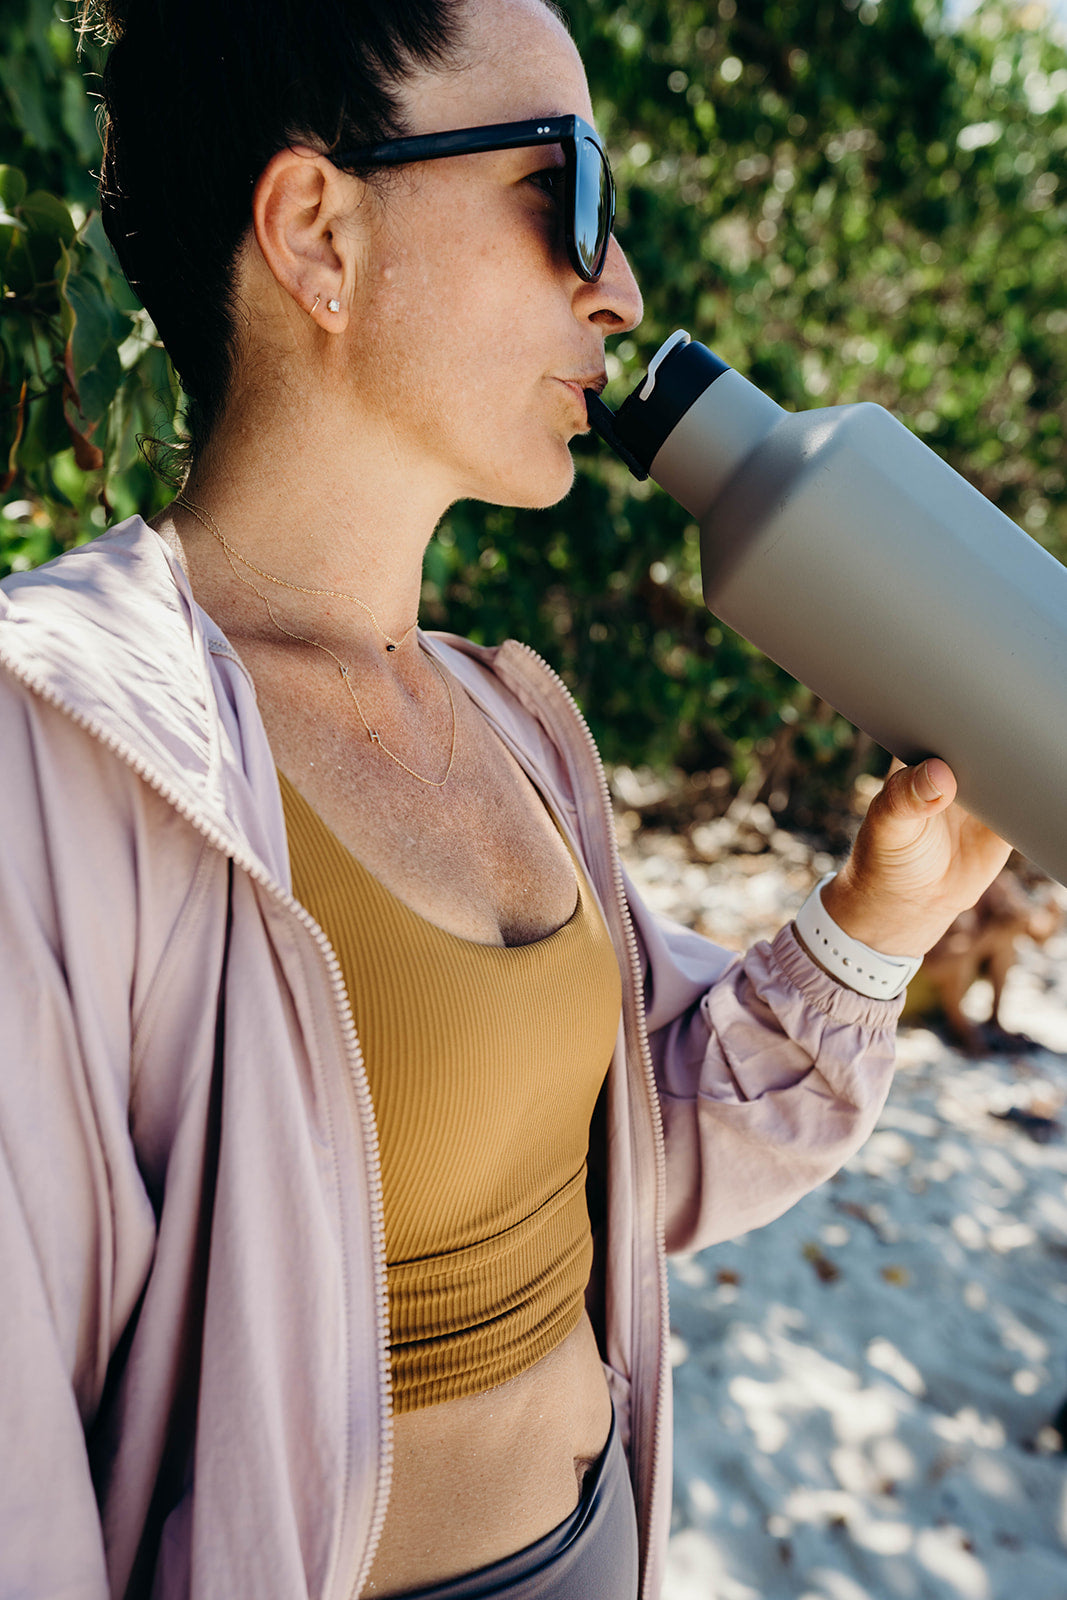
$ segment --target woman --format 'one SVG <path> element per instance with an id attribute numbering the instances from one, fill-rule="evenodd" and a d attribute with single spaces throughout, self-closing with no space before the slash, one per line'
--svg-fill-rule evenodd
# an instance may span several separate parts
<path id="1" fill-rule="evenodd" d="M 1 715 L 8 770 L 0 923 L 3 959 L 0 1239 L 9 1300 L 0 1391 L 9 1480 L 0 1491 L 0 1589 L 22 1595 L 655 1596 L 670 1515 L 664 1247 L 691 1248 L 765 1222 L 839 1165 L 867 1133 L 886 1093 L 898 1000 L 872 998 L 818 964 L 792 927 L 740 960 L 652 919 L 622 885 L 596 753 L 563 687 L 520 645 L 489 651 L 416 631 L 423 550 L 440 516 L 458 498 L 549 506 L 571 485 L 570 439 L 587 428 L 582 389 L 602 385 L 605 337 L 637 325 L 641 299 L 611 227 L 596 147 L 581 128 L 546 144 L 560 117 L 593 118 L 582 66 L 563 24 L 541 0 L 413 0 L 394 6 L 133 3 L 108 68 L 104 211 L 110 233 L 192 396 L 193 461 L 182 493 L 150 529 L 138 519 L 6 589 L 0 614 Z M 1001 866 L 1005 847 L 952 807 L 952 774 L 933 761 L 891 779 L 815 918 L 870 947 L 875 989 L 933 941 Z M 415 160 L 383 140 L 519 122 L 533 141 Z M 567 198 L 576 161 L 584 211 Z"/>

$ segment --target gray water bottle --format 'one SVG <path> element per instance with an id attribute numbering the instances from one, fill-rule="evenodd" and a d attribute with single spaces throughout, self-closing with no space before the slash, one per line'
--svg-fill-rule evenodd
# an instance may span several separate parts
<path id="1" fill-rule="evenodd" d="M 1067 884 L 1067 570 L 882 408 L 870 402 L 790 414 L 701 345 L 679 332 L 659 350 L 643 380 L 615 415 L 588 393 L 590 423 L 640 477 L 649 475 L 688 510 L 700 525 L 703 592 L 709 610 L 909 765 L 933 753 L 946 759 L 957 776 L 960 802 L 1053 877 Z"/>

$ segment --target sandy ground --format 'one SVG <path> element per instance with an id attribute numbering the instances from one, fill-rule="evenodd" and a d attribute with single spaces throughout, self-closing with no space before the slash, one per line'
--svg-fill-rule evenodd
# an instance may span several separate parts
<path id="1" fill-rule="evenodd" d="M 772 1226 L 672 1264 L 676 1426 L 674 1527 L 665 1600 L 1067 1600 L 1067 1460 L 1049 1423 L 1067 1396 L 1067 1132 L 1067 950 L 1067 935 L 1040 949 L 1024 945 L 1006 994 L 1004 1021 L 1045 1048 L 969 1061 L 924 1027 L 902 1031 L 896 1085 L 876 1133 L 842 1173 Z M 694 863 L 679 839 L 641 834 L 626 850 L 648 900 L 736 948 L 771 930 L 793 910 L 824 863 L 782 835 L 769 853 Z M 1052 1117 L 1051 1139 L 1041 1143 L 1001 1114 L 1015 1107 Z M 982 1017 L 989 990 L 977 985 L 967 1008 Z"/>

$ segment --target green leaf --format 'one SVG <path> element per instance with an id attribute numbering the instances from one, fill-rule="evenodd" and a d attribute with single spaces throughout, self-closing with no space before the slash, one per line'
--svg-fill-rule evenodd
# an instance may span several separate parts
<path id="1" fill-rule="evenodd" d="M 72 72 L 65 72 L 60 79 L 60 117 L 62 126 L 75 149 L 84 154 L 88 161 L 99 160 L 100 144 L 93 108 L 80 72 L 76 69 Z"/>
<path id="2" fill-rule="evenodd" d="M 70 324 L 67 340 L 67 371 L 76 388 L 80 389 L 83 376 L 98 363 L 107 348 L 114 350 L 116 365 L 119 357 L 114 349 L 111 310 L 98 283 L 88 275 L 69 273 L 62 286 L 61 299 L 70 312 Z"/>
<path id="3" fill-rule="evenodd" d="M 89 368 L 80 373 L 77 390 L 80 412 L 87 425 L 95 425 L 104 419 L 118 389 L 123 376 L 117 352 L 113 344 L 107 343 L 101 351 L 98 360 Z"/>
<path id="4" fill-rule="evenodd" d="M 37 270 L 28 248 L 27 233 L 24 226 L 17 230 L 13 229 L 9 231 L 6 253 L 2 258 L 2 276 L 4 289 L 17 296 L 29 296 L 37 283 Z"/>
<path id="5" fill-rule="evenodd" d="M 0 203 L 5 211 L 11 211 L 20 205 L 26 196 L 28 187 L 26 178 L 19 168 L 8 165 L 0 165 Z"/>
<path id="6" fill-rule="evenodd" d="M 29 404 L 26 427 L 19 449 L 19 466 L 23 473 L 45 468 L 49 460 L 69 446 L 70 438 L 59 387 L 49 389 L 45 396 L 35 399 Z"/>
<path id="7" fill-rule="evenodd" d="M 72 243 L 76 231 L 69 209 L 59 197 L 44 190 L 37 190 L 27 196 L 19 203 L 18 213 L 32 234 L 67 245 Z"/>
<path id="8" fill-rule="evenodd" d="M 67 207 L 58 197 L 44 190 L 38 190 L 28 195 L 18 208 L 17 215 L 27 228 L 23 241 L 24 263 L 18 263 L 18 244 L 12 247 L 9 258 L 18 273 L 27 267 L 32 285 L 43 286 L 56 282 L 64 271 L 66 247 L 72 243 L 75 235 L 73 220 Z"/>
<path id="9" fill-rule="evenodd" d="M 24 51 L 5 51 L 3 62 L 3 86 L 10 100 L 20 128 L 25 129 L 34 145 L 41 150 L 48 150 L 53 147 L 54 136 L 47 96 L 38 62 Z"/>
<path id="10" fill-rule="evenodd" d="M 0 213 L 0 296 L 4 290 L 4 265 L 6 261 L 14 238 L 17 232 L 21 231 L 21 226 L 16 219 L 9 218 L 6 213 Z"/>
<path id="11" fill-rule="evenodd" d="M 109 273 L 121 276 L 121 267 L 104 229 L 99 210 L 92 210 L 80 231 L 79 239 L 107 269 Z"/>

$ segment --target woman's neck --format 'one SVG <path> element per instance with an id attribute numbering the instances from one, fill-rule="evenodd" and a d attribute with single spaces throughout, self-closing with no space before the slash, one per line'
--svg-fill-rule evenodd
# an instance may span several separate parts
<path id="1" fill-rule="evenodd" d="M 194 469 L 180 496 L 155 523 L 162 528 L 168 521 L 183 543 L 194 585 L 214 593 L 258 589 L 284 601 L 287 615 L 319 622 L 339 595 L 354 599 L 353 621 L 373 617 L 373 627 L 384 637 L 400 640 L 418 615 L 424 550 L 449 499 L 427 474 L 405 470 L 386 440 L 374 440 L 369 429 L 350 430 L 342 440 L 339 428 L 305 423 L 296 430 L 249 426 L 251 418 L 232 419 L 216 433 L 211 450 Z"/>

